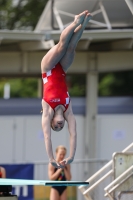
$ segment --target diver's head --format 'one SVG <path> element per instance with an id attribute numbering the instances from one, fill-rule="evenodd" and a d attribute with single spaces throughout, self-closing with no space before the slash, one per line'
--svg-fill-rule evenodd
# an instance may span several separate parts
<path id="1" fill-rule="evenodd" d="M 51 128 L 55 131 L 59 131 L 63 129 L 65 122 L 64 116 L 60 115 L 54 115 L 53 120 L 52 118 Z"/>

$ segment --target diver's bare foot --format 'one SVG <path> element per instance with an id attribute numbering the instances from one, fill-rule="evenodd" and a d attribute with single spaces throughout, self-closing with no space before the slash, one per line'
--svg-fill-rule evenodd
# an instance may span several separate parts
<path id="1" fill-rule="evenodd" d="M 75 33 L 79 31 L 80 29 L 84 29 L 89 21 L 92 17 L 93 16 L 89 13 L 87 13 L 85 17 L 83 22 L 81 22 L 83 23 L 76 27 L 76 29 L 74 31 Z"/>
<path id="2" fill-rule="evenodd" d="M 87 9 L 86 11 L 83 12 L 78 15 L 76 15 L 74 21 L 76 24 L 77 25 L 79 25 L 84 21 L 85 17 L 88 13 Z"/>
<path id="3" fill-rule="evenodd" d="M 86 14 L 88 15 L 86 15 L 82 24 L 82 28 L 86 28 L 85 27 L 89 21 L 92 17 L 93 16 L 89 13 Z"/>

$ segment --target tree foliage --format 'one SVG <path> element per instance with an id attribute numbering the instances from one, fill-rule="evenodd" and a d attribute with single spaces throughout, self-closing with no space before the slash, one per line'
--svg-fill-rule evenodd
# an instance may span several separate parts
<path id="1" fill-rule="evenodd" d="M 85 74 L 71 74 L 70 76 L 70 74 L 66 76 L 66 80 L 70 96 L 74 97 L 78 97 L 81 96 L 81 97 L 85 96 L 86 92 L 86 79 Z"/>
<path id="2" fill-rule="evenodd" d="M 107 73 L 103 73 L 99 75 L 99 85 L 98 92 L 99 96 L 133 96 L 133 71 L 123 71 L 121 72 Z"/>
<path id="3" fill-rule="evenodd" d="M 18 2 L 15 6 L 13 3 L 15 1 L 11 0 L 0 0 L 0 29 L 11 29 L 9 30 L 18 29 L 25 30 L 27 29 L 32 30 L 34 29 L 45 6 L 48 0 L 18 0 Z"/>
<path id="4" fill-rule="evenodd" d="M 0 81 L 0 97 L 2 98 L 4 95 L 4 88 L 5 84 L 9 83 L 8 84 L 10 85 L 10 97 L 15 98 L 13 97 L 17 98 L 19 97 L 20 98 L 25 98 L 23 97 L 31 98 L 35 98 L 37 97 L 38 81 L 36 78 L 22 78 L 8 79 L 2 78 Z"/>
<path id="5" fill-rule="evenodd" d="M 109 96 L 107 97 L 116 96 L 133 96 L 133 72 L 132 70 L 130 71 L 113 72 L 109 73 L 99 73 L 98 90 L 98 96 L 105 96 L 103 97 Z M 67 79 L 70 96 L 86 96 L 86 75 L 84 74 L 78 74 L 80 75 L 74 74 L 72 74 L 68 76 L 68 81 Z"/>

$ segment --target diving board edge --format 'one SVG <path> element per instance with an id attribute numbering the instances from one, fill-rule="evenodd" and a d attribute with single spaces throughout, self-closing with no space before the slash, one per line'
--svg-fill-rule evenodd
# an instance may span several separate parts
<path id="1" fill-rule="evenodd" d="M 41 180 L 35 180 L 19 179 L 13 179 L 1 178 L 0 181 L 0 185 L 13 185 L 11 186 L 16 185 L 37 185 L 52 186 L 88 186 L 89 184 L 89 182 L 75 181 L 57 181 Z"/>
<path id="2" fill-rule="evenodd" d="M 80 185 L 88 186 L 89 184 L 88 182 L 84 182 L 72 181 L 74 182 L 68 181 L 70 182 L 66 181 L 62 183 L 62 181 L 58 181 L 56 182 L 46 182 L 46 186 L 82 186 Z"/>

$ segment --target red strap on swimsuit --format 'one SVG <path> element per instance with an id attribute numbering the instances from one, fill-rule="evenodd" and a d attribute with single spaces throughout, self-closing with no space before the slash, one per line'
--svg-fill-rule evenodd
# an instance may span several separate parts
<path id="1" fill-rule="evenodd" d="M 46 73 L 44 73 L 42 74 L 43 84 L 43 99 L 50 105 L 53 110 L 55 110 L 55 106 L 56 107 L 59 105 L 63 105 L 65 107 L 65 111 L 64 112 L 66 111 L 69 105 L 70 101 L 70 99 L 66 83 L 65 79 L 66 75 L 66 74 L 62 68 L 62 67 L 59 62 L 54 68 Z"/>
<path id="2" fill-rule="evenodd" d="M 2 178 L 2 172 L 0 170 L 0 178 Z"/>

